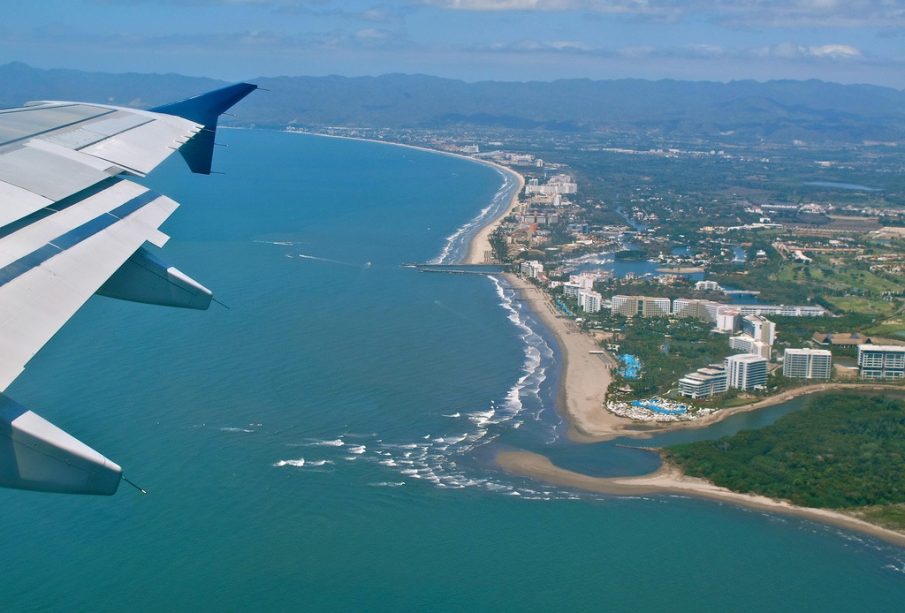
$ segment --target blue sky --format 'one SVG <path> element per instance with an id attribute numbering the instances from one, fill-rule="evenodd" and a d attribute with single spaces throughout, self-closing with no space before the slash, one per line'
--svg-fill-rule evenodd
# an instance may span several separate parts
<path id="1" fill-rule="evenodd" d="M 577 77 L 717 80 L 794 78 L 869 83 L 905 88 L 905 0 L 483 0 L 46 0 L 20 3 L 0 21 L 0 62 L 22 61 L 38 67 L 110 71 L 175 72 L 234 80 L 259 76 L 339 74 L 353 76 L 397 72 L 429 74 L 471 80 L 547 80 Z"/>

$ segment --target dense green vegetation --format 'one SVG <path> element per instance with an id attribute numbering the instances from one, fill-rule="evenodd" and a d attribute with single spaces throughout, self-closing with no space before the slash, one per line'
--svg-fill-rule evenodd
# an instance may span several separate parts
<path id="1" fill-rule="evenodd" d="M 743 432 L 717 440 L 678 445 L 665 450 L 666 456 L 684 469 L 687 474 L 705 478 L 735 491 L 755 493 L 788 500 L 796 504 L 813 507 L 836 508 L 872 507 L 864 512 L 905 528 L 905 514 L 901 507 L 888 506 L 905 504 L 905 401 L 901 397 L 863 396 L 832 394 L 814 398 L 806 408 L 783 417 L 775 423 L 759 430 Z"/>
<path id="2" fill-rule="evenodd" d="M 628 353 L 639 357 L 643 366 L 639 379 L 624 381 L 636 396 L 644 396 L 666 393 L 684 374 L 711 363 L 721 362 L 729 352 L 726 337 L 712 332 L 712 324 L 690 319 L 670 320 L 666 318 L 637 318 L 633 319 L 630 325 L 625 326 L 620 339 L 622 353 Z"/>

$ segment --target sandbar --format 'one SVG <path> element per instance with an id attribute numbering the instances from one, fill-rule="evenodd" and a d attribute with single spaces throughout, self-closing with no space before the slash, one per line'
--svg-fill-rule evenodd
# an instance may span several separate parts
<path id="1" fill-rule="evenodd" d="M 624 477 L 608 478 L 594 477 L 557 467 L 545 456 L 523 451 L 510 451 L 497 454 L 496 462 L 506 472 L 557 485 L 612 495 L 634 495 L 667 494 L 689 495 L 766 511 L 801 517 L 869 535 L 899 546 L 905 546 L 905 533 L 879 526 L 835 510 L 797 506 L 787 501 L 770 498 L 766 496 L 736 492 L 716 485 L 706 480 L 685 475 L 679 468 L 666 463 L 656 472 L 638 477 Z"/>

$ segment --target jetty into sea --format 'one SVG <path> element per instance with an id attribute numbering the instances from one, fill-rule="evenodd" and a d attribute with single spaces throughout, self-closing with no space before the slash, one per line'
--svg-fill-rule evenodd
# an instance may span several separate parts
<path id="1" fill-rule="evenodd" d="M 403 263 L 401 267 L 417 269 L 420 272 L 456 274 L 476 274 L 480 275 L 497 274 L 513 271 L 513 265 L 509 264 L 463 264 L 465 263 L 453 264 L 419 263 Z"/>

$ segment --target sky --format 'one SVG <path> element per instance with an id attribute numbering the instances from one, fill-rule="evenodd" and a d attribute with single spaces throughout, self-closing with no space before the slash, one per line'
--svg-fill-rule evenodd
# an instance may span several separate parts
<path id="1" fill-rule="evenodd" d="M 261 76 L 338 74 L 347 76 L 417 73 L 468 80 L 552 80 L 560 78 L 622 78 L 714 80 L 820 79 L 845 83 L 869 83 L 905 89 L 905 0 L 487 0 L 44 0 L 17 3 L 15 10 L 6 10 L 0 26 L 0 63 L 19 61 L 38 67 L 114 72 L 171 72 L 236 81 Z"/>

